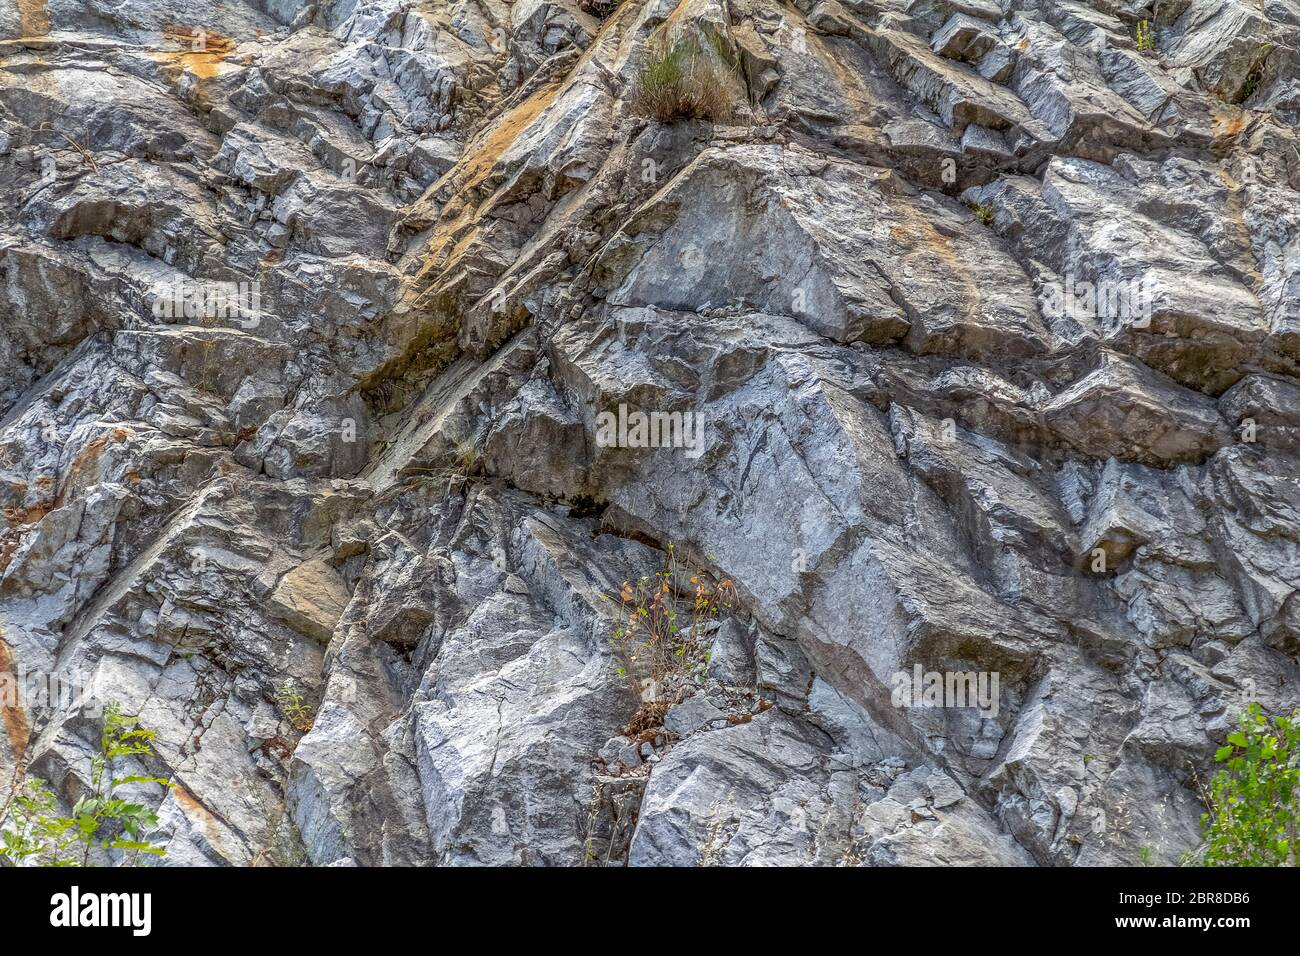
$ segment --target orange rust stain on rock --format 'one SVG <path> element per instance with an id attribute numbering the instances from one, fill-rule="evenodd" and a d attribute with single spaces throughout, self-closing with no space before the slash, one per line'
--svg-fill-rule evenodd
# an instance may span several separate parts
<path id="1" fill-rule="evenodd" d="M 109 436 L 100 436 L 90 441 L 72 461 L 67 468 L 65 480 L 54 500 L 53 507 L 60 507 L 71 495 L 75 495 L 98 478 L 99 464 L 103 450 L 107 445 Z"/>
<path id="2" fill-rule="evenodd" d="M 541 88 L 506 113 L 502 117 L 465 159 L 445 175 L 443 180 L 431 187 L 434 192 L 444 183 L 452 183 L 457 190 L 445 208 L 443 221 L 439 223 L 429 241 L 423 273 L 441 272 L 465 252 L 478 232 L 475 227 L 484 197 L 476 200 L 476 196 L 498 162 L 523 131 L 527 129 L 556 98 L 562 85 L 557 82 Z"/>
<path id="3" fill-rule="evenodd" d="M 0 516 L 3 520 L 0 531 L 8 532 L 0 536 L 0 571 L 8 566 L 25 532 L 20 530 L 40 522 L 46 515 L 62 506 L 70 497 L 74 497 L 98 479 L 101 455 L 110 438 L 119 443 L 126 441 L 131 435 L 127 430 L 118 428 L 108 435 L 91 440 L 69 465 L 65 482 L 53 497 L 28 506 L 12 506 L 0 508 Z M 34 481 L 35 489 L 46 492 L 55 486 L 55 479 L 42 475 Z M 27 492 L 26 485 L 14 485 L 13 490 L 19 497 Z"/>
<path id="4" fill-rule="evenodd" d="M 0 573 L 5 572 L 12 562 L 13 556 L 21 543 L 21 537 L 8 536 L 5 540 L 0 540 Z"/>
<path id="5" fill-rule="evenodd" d="M 125 442 L 131 435 L 126 429 L 116 428 L 108 435 L 93 439 L 74 459 L 69 466 L 64 484 L 52 498 L 27 506 L 11 506 L 0 508 L 0 516 L 3 520 L 0 530 L 0 572 L 10 565 L 26 531 L 22 530 L 38 523 L 51 512 L 61 507 L 69 497 L 74 497 L 99 478 L 99 459 L 110 438 L 119 443 Z M 41 475 L 33 484 L 40 491 L 48 491 L 55 487 L 55 478 Z M 28 491 L 26 485 L 12 485 L 13 492 L 21 497 Z"/>
<path id="6" fill-rule="evenodd" d="M 217 820 L 212 813 L 205 808 L 184 785 L 174 784 L 173 791 L 178 804 L 188 819 L 197 824 L 211 843 L 215 846 L 220 846 L 222 842 L 221 831 Z"/>
<path id="7" fill-rule="evenodd" d="M 519 136 L 555 99 L 560 89 L 559 82 L 541 88 L 505 114 L 484 139 L 481 146 L 471 154 L 455 173 L 462 182 L 461 193 L 469 192 L 481 185 L 500 158 Z"/>
<path id="8" fill-rule="evenodd" d="M 1240 134 L 1247 124 L 1248 118 L 1247 113 L 1243 110 L 1238 110 L 1234 112 L 1215 110 L 1213 121 L 1216 138 L 1231 138 Z"/>
<path id="9" fill-rule="evenodd" d="M 22 37 L 39 37 L 49 35 L 52 25 L 46 0 L 16 0 L 20 19 L 20 29 Z"/>
<path id="10" fill-rule="evenodd" d="M 0 513 L 11 526 L 34 523 L 63 504 L 70 493 L 75 493 L 80 482 L 92 482 L 98 478 L 99 464 L 103 451 L 110 439 L 118 444 L 127 442 L 132 434 L 128 429 L 116 427 L 107 435 L 102 435 L 90 441 L 67 467 L 67 477 L 59 494 L 51 502 L 42 502 L 26 508 L 11 507 L 0 509 Z M 50 489 L 55 485 L 55 479 L 48 476 L 40 476 L 34 482 L 36 488 L 43 491 Z M 11 487 L 14 494 L 20 497 L 27 492 L 26 484 L 16 484 Z"/>
<path id="11" fill-rule="evenodd" d="M 1215 175 L 1228 191 L 1223 207 L 1222 217 L 1236 235 L 1240 248 L 1247 251 L 1239 265 L 1253 280 L 1252 290 L 1257 292 L 1262 281 L 1260 263 L 1253 253 L 1251 233 L 1245 217 L 1246 202 L 1243 190 L 1247 184 L 1239 182 L 1226 168 L 1218 167 Z"/>
<path id="12" fill-rule="evenodd" d="M 39 502 L 35 505 L 24 507 L 15 505 L 0 509 L 0 514 L 9 527 L 19 527 L 35 523 L 43 518 L 49 511 L 54 510 L 51 502 Z M 25 482 L 16 482 L 9 486 L 9 494 L 15 499 L 20 501 L 26 497 L 29 487 Z"/>
<path id="13" fill-rule="evenodd" d="M 692 7 L 692 0 L 681 0 L 665 20 L 661 28 L 665 34 L 679 29 L 686 18 L 688 8 Z"/>
<path id="14" fill-rule="evenodd" d="M 937 230 L 934 225 L 918 213 L 908 210 L 907 215 L 908 221 L 906 225 L 900 223 L 891 227 L 891 235 L 895 240 L 915 246 L 919 244 L 927 247 L 945 261 L 954 262 L 957 258 L 954 252 L 951 239 Z"/>
<path id="15" fill-rule="evenodd" d="M 44 518 L 46 514 L 53 510 L 53 504 L 49 502 L 43 502 L 26 508 L 8 507 L 0 510 L 0 515 L 3 515 L 6 524 L 12 527 L 34 524 Z"/>
<path id="16" fill-rule="evenodd" d="M 202 28 L 166 25 L 162 31 L 165 37 L 181 46 L 180 50 L 153 51 L 148 56 L 164 64 L 164 71 L 174 79 L 184 72 L 188 72 L 200 80 L 210 79 L 220 74 L 220 63 L 236 49 L 237 44 L 232 39 Z M 202 49 L 195 50 L 196 41 L 201 41 Z"/>
<path id="17" fill-rule="evenodd" d="M 91 440 L 75 458 L 69 468 L 69 473 L 76 470 L 86 461 L 97 462 L 101 453 L 107 442 L 107 436 L 101 436 Z"/>
<path id="18" fill-rule="evenodd" d="M 939 259 L 961 288 L 952 290 L 963 296 L 966 316 L 973 319 L 982 307 L 982 294 L 977 284 L 970 278 L 968 269 L 955 249 L 951 238 L 938 231 L 920 212 L 905 206 L 902 211 L 908 222 L 891 226 L 891 236 L 897 241 L 912 248 L 902 257 L 906 260 L 916 257 Z"/>
<path id="19" fill-rule="evenodd" d="M 18 695 L 17 674 L 12 649 L 4 638 L 0 635 L 0 689 L 4 689 L 0 696 L 0 720 L 3 724 L 10 751 L 13 754 L 17 770 L 21 771 L 30 732 L 28 720 Z M 19 771 L 17 778 L 22 777 Z"/>

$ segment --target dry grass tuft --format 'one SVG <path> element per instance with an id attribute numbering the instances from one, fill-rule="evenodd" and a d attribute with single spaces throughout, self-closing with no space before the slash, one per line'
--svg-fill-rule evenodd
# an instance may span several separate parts
<path id="1" fill-rule="evenodd" d="M 736 95 L 737 71 L 720 42 L 711 37 L 707 43 L 694 35 L 670 41 L 662 38 L 652 46 L 650 55 L 638 75 L 631 105 L 638 114 L 666 123 L 680 119 L 698 119 L 720 122 L 730 120 L 736 112 Z"/>

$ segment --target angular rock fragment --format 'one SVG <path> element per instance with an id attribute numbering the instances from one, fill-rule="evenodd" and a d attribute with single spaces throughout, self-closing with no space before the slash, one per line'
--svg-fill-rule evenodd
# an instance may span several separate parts
<path id="1" fill-rule="evenodd" d="M 328 643 L 350 597 L 345 583 L 335 570 L 323 561 L 313 560 L 298 566 L 283 576 L 269 598 L 269 607 L 272 613 L 306 636 Z"/>
<path id="2" fill-rule="evenodd" d="M 1104 355 L 1101 365 L 1058 394 L 1043 410 L 1044 421 L 1064 440 L 1084 454 L 1100 458 L 1111 457 L 1159 466 L 1201 461 L 1231 440 L 1227 428 L 1212 401 L 1178 386 L 1149 369 L 1115 355 Z"/>

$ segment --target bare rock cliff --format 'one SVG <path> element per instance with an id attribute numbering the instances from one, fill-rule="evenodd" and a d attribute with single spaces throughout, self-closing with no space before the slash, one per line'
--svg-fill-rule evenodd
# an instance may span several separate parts
<path id="1" fill-rule="evenodd" d="M 159 733 L 150 772 L 176 781 L 158 806 L 165 864 L 1119 864 L 1177 861 L 1200 845 L 1198 781 L 1247 700 L 1277 712 L 1300 701 L 1300 2 L 1283 0 L 582 0 L 0 0 L 0 671 L 93 685 Z M 43 777 L 68 804 L 81 795 L 100 730 L 92 712 L 25 697 L 0 707 L 0 800 L 26 775 Z M 675 43 L 705 59 L 725 116 L 657 118 L 638 98 Z M 985 706 L 911 694 L 930 673 L 997 679 Z M 636 607 L 685 609 L 659 634 Z"/>

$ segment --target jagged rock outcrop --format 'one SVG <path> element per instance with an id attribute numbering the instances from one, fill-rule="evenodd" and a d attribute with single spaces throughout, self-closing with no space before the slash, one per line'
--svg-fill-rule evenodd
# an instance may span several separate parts
<path id="1" fill-rule="evenodd" d="M 629 0 L 614 6 L 555 0 L 255 0 L 91 5 L 72 0 L 0 3 L 0 463 L 0 672 L 93 683 L 159 733 L 150 772 L 176 781 L 159 805 L 162 863 L 1095 865 L 1177 861 L 1200 843 L 1198 781 L 1247 700 L 1275 711 L 1300 705 L 1300 8 L 1296 0 L 1041 0 Z M 68 804 L 84 792 L 99 725 L 93 712 L 24 696 L 0 706 L 0 807 L 25 775 L 45 778 Z M 661 569 L 669 551 L 689 569 L 668 586 L 731 598 L 670 638 L 684 663 L 641 683 L 623 660 L 627 589 Z M 732 112 L 720 121 L 647 119 L 633 108 L 638 78 L 662 37 L 696 37 L 726 65 Z M 994 675 L 993 699 L 935 707 L 910 695 L 914 673 Z M 629 439 L 629 411 L 680 425 L 667 442 Z"/>

